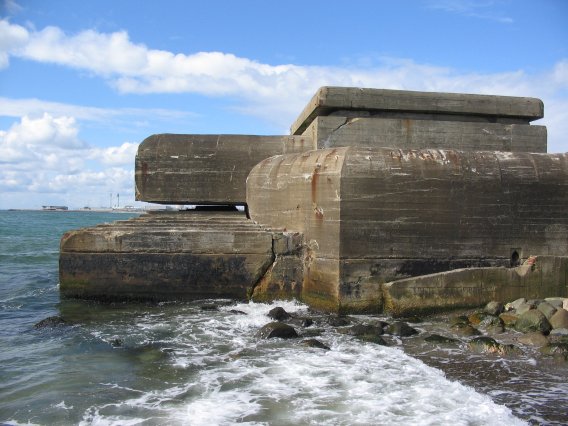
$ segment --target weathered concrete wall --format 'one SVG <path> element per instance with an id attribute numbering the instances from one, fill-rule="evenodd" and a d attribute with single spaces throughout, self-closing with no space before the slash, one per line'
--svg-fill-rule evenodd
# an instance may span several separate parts
<path id="1" fill-rule="evenodd" d="M 457 308 L 482 306 L 492 300 L 508 301 L 523 297 L 530 299 L 536 299 L 551 295 L 564 297 L 568 296 L 568 257 L 538 256 L 533 266 L 525 265 L 514 268 L 479 268 L 461 269 L 405 279 L 384 284 L 384 308 L 387 313 L 401 316 L 423 312 L 439 311 Z"/>
<path id="2" fill-rule="evenodd" d="M 273 155 L 300 152 L 316 148 L 308 137 L 288 136 L 213 135 L 160 134 L 150 136 L 140 144 L 135 162 L 135 172 L 136 200 L 165 204 L 245 204 L 245 182 L 249 172 L 256 163 Z"/>
<path id="3" fill-rule="evenodd" d="M 366 282 L 383 282 L 458 268 L 486 266 L 510 266 L 513 257 L 525 258 L 534 254 L 568 256 L 568 216 L 565 209 L 568 204 L 568 154 L 542 154 L 430 150 L 412 151 L 381 149 L 358 149 L 350 148 L 342 168 L 341 191 L 341 235 L 342 281 L 351 291 Z"/>
<path id="4" fill-rule="evenodd" d="M 360 148 L 349 147 L 322 150 L 301 154 L 274 157 L 262 162 L 252 170 L 247 183 L 247 197 L 251 218 L 260 223 L 304 233 L 307 247 L 306 275 L 301 297 L 311 304 L 329 309 L 370 311 L 381 309 L 381 284 L 398 279 L 465 267 L 504 266 L 533 254 L 568 256 L 568 155 L 489 152 L 465 152 L 446 150 L 402 150 L 383 148 Z"/>
<path id="5" fill-rule="evenodd" d="M 544 107 L 542 101 L 534 98 L 430 92 L 423 92 L 345 87 L 322 87 L 316 93 L 292 125 L 291 130 L 291 135 L 301 135 L 316 117 L 328 115 L 341 110 L 341 115 L 346 116 L 345 111 L 362 111 L 386 118 L 417 118 L 417 114 L 426 114 L 425 119 L 433 119 L 437 116 L 446 121 L 448 116 L 460 117 L 460 121 L 482 120 L 491 122 L 508 124 L 521 123 L 527 124 L 531 121 L 544 117 Z M 400 113 L 411 113 L 411 115 L 400 115 Z"/>
<path id="6" fill-rule="evenodd" d="M 65 234 L 61 241 L 59 269 L 61 294 L 66 297 L 86 298 L 104 300 L 138 299 L 143 300 L 192 300 L 206 298 L 231 298 L 245 300 L 254 293 L 257 300 L 270 300 L 284 296 L 293 297 L 301 288 L 303 273 L 303 240 L 301 234 L 272 231 L 259 227 L 239 212 L 187 211 L 166 213 L 161 212 L 144 215 L 136 219 L 72 231 Z"/>
<path id="7" fill-rule="evenodd" d="M 149 214 L 133 220 L 68 232 L 62 237 L 60 253 L 60 288 L 63 296 L 102 299 L 193 299 L 213 297 L 230 297 L 243 300 L 273 262 L 272 239 L 270 234 L 246 220 L 243 213 L 195 212 L 180 212 L 175 214 Z"/>
<path id="8" fill-rule="evenodd" d="M 305 275 L 302 289 L 301 298 L 315 307 L 331 310 L 337 310 L 337 280 L 339 273 L 339 255 L 340 183 L 341 169 L 346 148 L 340 148 L 332 150 L 312 151 L 308 153 L 272 157 L 261 162 L 253 168 L 247 180 L 247 202 L 252 219 L 264 225 L 304 233 L 305 243 Z"/>
<path id="9" fill-rule="evenodd" d="M 547 152 L 547 131 L 545 126 L 535 126 L 523 124 L 508 124 L 481 122 L 443 121 L 407 118 L 403 119 L 332 116 L 320 116 L 315 118 L 302 134 L 314 140 L 319 149 L 343 146 L 358 146 L 391 147 L 410 149 L 441 148 L 471 151 L 475 150 L 525 152 Z"/>

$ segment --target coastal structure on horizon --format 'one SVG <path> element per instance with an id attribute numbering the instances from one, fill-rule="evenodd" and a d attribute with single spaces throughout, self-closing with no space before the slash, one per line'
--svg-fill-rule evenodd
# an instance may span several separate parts
<path id="1" fill-rule="evenodd" d="M 292 125 L 290 135 L 274 136 L 232 135 L 152 135 L 140 144 L 135 163 L 136 200 L 162 204 L 198 205 L 195 210 L 151 213 L 126 221 L 68 232 L 61 238 L 60 287 L 63 296 L 105 299 L 191 299 L 224 297 L 260 300 L 295 298 L 321 310 L 340 312 L 388 312 L 394 314 L 481 305 L 491 300 L 511 300 L 518 297 L 568 296 L 568 154 L 546 154 L 546 127 L 529 124 L 544 116 L 543 102 L 533 98 L 334 87 L 321 87 Z M 241 204 L 247 212 L 234 209 Z"/>

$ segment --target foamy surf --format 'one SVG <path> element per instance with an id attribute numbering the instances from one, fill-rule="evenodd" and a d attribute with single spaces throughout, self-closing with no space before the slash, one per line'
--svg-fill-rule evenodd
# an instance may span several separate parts
<path id="1" fill-rule="evenodd" d="M 277 339 L 259 340 L 254 333 L 263 325 L 271 321 L 266 314 L 275 305 L 248 303 L 223 307 L 218 311 L 184 311 L 161 322 L 154 314 L 141 318 L 129 332 L 131 339 L 158 342 L 169 355 L 166 361 L 174 371 L 171 376 L 184 377 L 184 383 L 177 382 L 160 390 L 146 391 L 132 389 L 132 397 L 110 404 L 89 407 L 84 414 L 82 424 L 148 424 L 229 425 L 234 424 L 267 425 L 310 424 L 319 425 L 385 425 L 402 423 L 417 425 L 518 425 L 527 424 L 513 416 L 510 409 L 496 404 L 487 396 L 457 382 L 446 379 L 443 373 L 407 355 L 399 349 L 361 342 L 349 336 L 340 334 L 328 327 L 323 327 L 318 338 L 330 347 L 329 351 L 299 345 L 302 339 L 284 340 Z M 305 314 L 308 307 L 294 302 L 278 302 L 289 312 Z M 113 337 L 102 332 L 97 338 L 108 339 Z"/>

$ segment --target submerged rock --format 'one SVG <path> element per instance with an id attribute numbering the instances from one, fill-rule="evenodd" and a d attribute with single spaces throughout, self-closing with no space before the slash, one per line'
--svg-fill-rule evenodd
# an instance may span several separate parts
<path id="1" fill-rule="evenodd" d="M 458 324 L 453 325 L 451 328 L 455 333 L 465 337 L 480 335 L 481 335 L 481 332 L 469 324 L 458 323 Z"/>
<path id="2" fill-rule="evenodd" d="M 290 318 L 291 316 L 284 308 L 280 307 L 275 307 L 268 312 L 268 316 L 273 319 L 277 321 L 284 321 Z"/>
<path id="3" fill-rule="evenodd" d="M 306 339 L 301 342 L 301 345 L 309 347 L 318 348 L 326 350 L 330 350 L 330 347 L 326 345 L 320 341 L 316 339 Z"/>
<path id="4" fill-rule="evenodd" d="M 297 338 L 298 336 L 297 332 L 292 326 L 279 322 L 272 322 L 264 326 L 257 332 L 257 336 L 264 339 L 277 338 L 289 339 L 290 338 Z"/>
<path id="5" fill-rule="evenodd" d="M 351 321 L 348 317 L 335 315 L 332 315 L 328 317 L 328 324 L 334 327 L 338 327 L 350 325 Z"/>
<path id="6" fill-rule="evenodd" d="M 537 309 L 531 309 L 523 314 L 519 316 L 519 317 L 515 324 L 515 330 L 525 333 L 535 331 L 539 331 L 545 334 L 548 334 L 552 328 L 549 322 L 543 313 Z"/>
<path id="7" fill-rule="evenodd" d="M 381 336 L 375 335 L 366 334 L 364 335 L 357 336 L 357 339 L 365 342 L 377 344 L 383 346 L 389 346 L 388 342 Z"/>
<path id="8" fill-rule="evenodd" d="M 373 335 L 381 335 L 385 332 L 381 326 L 358 324 L 350 327 L 345 330 L 346 334 L 349 334 L 354 336 Z"/>
<path id="9" fill-rule="evenodd" d="M 488 314 L 484 312 L 480 311 L 478 311 L 468 316 L 468 323 L 472 325 L 478 325 L 486 318 Z"/>
<path id="10" fill-rule="evenodd" d="M 427 342 L 434 344 L 455 344 L 459 343 L 459 340 L 454 338 L 444 336 L 436 334 L 432 334 L 423 339 Z"/>
<path id="11" fill-rule="evenodd" d="M 454 316 L 450 318 L 450 326 L 452 326 L 452 327 L 458 324 L 465 325 L 469 325 L 469 320 L 467 316 L 463 315 L 458 315 L 460 316 Z"/>
<path id="12" fill-rule="evenodd" d="M 34 328 L 39 329 L 49 328 L 53 328 L 62 326 L 67 325 L 67 323 L 62 317 L 58 316 L 52 316 L 44 319 L 35 324 L 34 323 Z"/>
<path id="13" fill-rule="evenodd" d="M 388 326 L 386 330 L 388 334 L 394 335 L 402 337 L 407 337 L 413 335 L 418 334 L 418 331 L 414 328 L 408 325 L 406 322 L 396 321 Z"/>

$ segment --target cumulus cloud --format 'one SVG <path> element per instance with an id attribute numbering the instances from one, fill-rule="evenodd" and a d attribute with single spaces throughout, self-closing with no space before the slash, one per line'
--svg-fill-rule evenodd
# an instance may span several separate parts
<path id="1" fill-rule="evenodd" d="M 3 194 L 0 208 L 10 207 L 18 204 L 23 196 L 28 197 L 30 193 L 57 195 L 64 198 L 64 203 L 72 200 L 80 205 L 92 203 L 97 206 L 106 201 L 109 192 L 120 192 L 125 199 L 134 199 L 133 186 L 134 176 L 133 167 L 137 144 L 126 142 L 116 147 L 99 148 L 91 146 L 80 139 L 78 126 L 74 117 L 64 116 L 53 116 L 47 112 L 37 117 L 24 116 L 7 130 L 0 131 L 0 190 Z"/>

